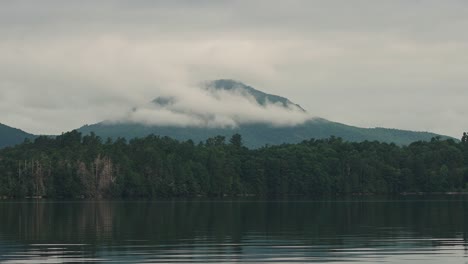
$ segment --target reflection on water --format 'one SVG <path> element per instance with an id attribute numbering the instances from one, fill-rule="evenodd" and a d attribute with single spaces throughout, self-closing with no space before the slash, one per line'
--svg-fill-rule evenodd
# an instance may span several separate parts
<path id="1" fill-rule="evenodd" d="M 177 201 L 154 202 L 142 201 L 55 202 L 39 201 L 20 202 L 10 201 L 0 202 L 0 263 L 211 263 L 305 263 L 312 262 L 345 263 L 355 262 L 426 263 L 468 263 L 468 196 L 447 196 L 426 198 L 417 197 L 393 199 L 362 198 L 357 200 L 301 201 Z"/>

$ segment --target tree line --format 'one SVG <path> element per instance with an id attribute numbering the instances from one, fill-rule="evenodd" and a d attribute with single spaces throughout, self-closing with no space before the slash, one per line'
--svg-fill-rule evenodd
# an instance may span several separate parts
<path id="1" fill-rule="evenodd" d="M 461 141 L 433 139 L 427 142 L 419 141 L 406 146 L 402 146 L 374 141 L 348 142 L 340 138 L 312 139 L 296 144 L 287 144 L 251 149 L 242 146 L 242 135 L 236 134 L 228 139 L 220 135 L 196 144 L 192 140 L 182 141 L 153 135 L 128 141 L 122 138 L 104 140 L 92 133 L 84 136 L 75 130 L 53 138 L 41 136 L 16 146 L 0 150 L 0 197 L 61 197 L 65 198 L 88 197 L 173 197 L 254 195 L 261 196 L 316 195 L 360 193 L 449 192 L 468 190 L 468 144 L 465 134 Z"/>

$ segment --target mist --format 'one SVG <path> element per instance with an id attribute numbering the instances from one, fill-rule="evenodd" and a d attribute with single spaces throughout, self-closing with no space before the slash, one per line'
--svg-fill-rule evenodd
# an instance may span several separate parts
<path id="1" fill-rule="evenodd" d="M 238 88 L 230 90 L 222 90 L 206 89 L 202 86 L 194 87 L 180 88 L 176 94 L 170 94 L 166 93 L 166 97 L 159 97 L 165 100 L 165 104 L 158 104 L 154 102 L 147 103 L 139 107 L 134 108 L 123 116 L 116 116 L 112 119 L 105 122 L 110 123 L 137 123 L 147 125 L 159 125 L 189 127 L 234 128 L 243 124 L 262 123 L 269 124 L 275 126 L 292 126 L 304 123 L 309 120 L 313 119 L 313 116 L 292 104 L 285 106 L 279 103 L 267 102 L 263 105 L 259 104 L 253 96 Z"/>
<path id="2" fill-rule="evenodd" d="M 468 76 L 468 37 L 464 33 L 468 25 L 468 3 L 461 1 L 387 1 L 383 3 L 369 0 L 347 1 L 308 1 L 304 0 L 282 1 L 162 1 L 84 1 L 69 3 L 54 0 L 38 1 L 17 0 L 0 2 L 0 122 L 37 134 L 56 134 L 106 120 L 185 125 L 236 126 L 245 122 L 269 122 L 275 125 L 299 124 L 310 117 L 273 106 L 261 107 L 249 103 L 249 98 L 222 94 L 222 101 L 199 90 L 198 85 L 202 81 L 228 78 L 238 80 L 264 92 L 283 96 L 307 109 L 310 115 L 362 127 L 385 127 L 434 132 L 458 137 L 468 126 L 466 101 Z M 170 108 L 156 109 L 149 102 L 160 96 L 175 96 L 178 102 Z"/>

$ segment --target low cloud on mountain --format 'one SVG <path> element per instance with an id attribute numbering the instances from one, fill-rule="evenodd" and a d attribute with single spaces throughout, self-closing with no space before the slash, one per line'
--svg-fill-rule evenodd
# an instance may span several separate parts
<path id="1" fill-rule="evenodd" d="M 136 106 L 139 110 L 130 119 L 145 121 L 154 113 L 152 107 L 141 107 L 158 96 L 173 96 L 179 99 L 176 107 L 185 109 L 182 115 L 177 109 L 166 109 L 158 113 L 160 120 L 188 124 L 202 124 L 206 118 L 193 120 L 189 110 L 203 116 L 209 111 L 220 111 L 213 119 L 216 124 L 230 125 L 245 122 L 268 120 L 296 123 L 303 119 L 302 114 L 277 113 L 273 105 L 267 114 L 263 108 L 226 96 L 224 104 L 203 94 L 197 87 L 200 81 L 227 78 L 239 80 L 265 92 L 284 96 L 301 105 L 315 116 L 364 127 L 378 126 L 430 131 L 457 136 L 468 126 L 466 105 L 468 74 L 468 36 L 464 33 L 468 25 L 468 2 L 455 0 L 439 1 L 415 1 L 399 0 L 382 2 L 373 0 L 289 1 L 273 0 L 243 1 L 206 0 L 198 1 L 154 1 L 106 0 L 98 1 L 19 0 L 0 2 L 0 122 L 38 134 L 56 134 L 88 124 L 128 116 L 128 110 Z"/>
<path id="2" fill-rule="evenodd" d="M 112 123 L 138 123 L 150 125 L 190 126 L 201 127 L 236 127 L 242 124 L 259 123 L 267 123 L 276 126 L 288 126 L 300 124 L 312 118 L 312 116 L 293 104 L 284 105 L 280 103 L 275 103 L 267 101 L 264 105 L 259 104 L 254 96 L 248 93 L 240 87 L 232 90 L 206 89 L 202 87 L 194 87 L 188 90 L 191 92 L 167 97 L 160 97 L 152 102 L 136 108 L 121 117 L 116 117 L 112 120 L 106 121 Z"/>

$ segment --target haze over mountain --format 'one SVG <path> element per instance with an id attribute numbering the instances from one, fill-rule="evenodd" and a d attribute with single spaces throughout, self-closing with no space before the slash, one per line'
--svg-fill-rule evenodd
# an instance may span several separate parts
<path id="1" fill-rule="evenodd" d="M 362 127 L 393 127 L 398 129 L 432 131 L 457 138 L 468 126 L 468 110 L 466 106 L 468 74 L 468 34 L 464 34 L 468 25 L 468 1 L 455 0 L 439 1 L 409 1 L 399 0 L 382 2 L 373 0 L 342 1 L 279 0 L 237 1 L 210 0 L 196 1 L 153 1 L 107 0 L 93 1 L 23 0 L 17 1 L 0 1 L 0 122 L 38 134 L 58 134 L 81 126 L 113 119 L 135 106 L 141 109 L 144 104 L 158 97 L 166 97 L 178 89 L 177 95 L 191 93 L 190 85 L 200 81 L 229 77 L 246 83 L 268 93 L 286 96 L 316 116 Z M 167 123 L 175 119 L 169 114 Z"/>
<path id="2" fill-rule="evenodd" d="M 301 124 L 313 117 L 298 105 L 283 97 L 262 92 L 242 83 L 231 80 L 223 79 L 209 82 L 205 82 L 195 86 L 176 89 L 172 91 L 166 90 L 164 94 L 142 105 L 137 106 L 122 115 L 116 115 L 111 119 L 104 121 L 105 124 L 114 124 L 131 123 L 147 125 L 186 127 L 229 128 L 239 127 L 240 125 L 262 123 L 274 126 L 289 126 Z"/>
<path id="3" fill-rule="evenodd" d="M 214 89 L 212 93 L 217 91 L 215 90 L 235 91 L 246 97 L 250 96 L 254 98 L 259 105 L 265 106 L 270 103 L 277 104 L 281 105 L 286 108 L 296 108 L 304 112 L 306 111 L 299 105 L 292 102 L 288 99 L 280 96 L 268 94 L 261 91 L 255 89 L 240 82 L 233 80 L 225 79 L 221 79 L 205 83 L 205 89 Z"/>
<path id="4" fill-rule="evenodd" d="M 323 138 L 335 136 L 351 141 L 375 140 L 400 144 L 407 144 L 419 140 L 428 140 L 437 135 L 432 133 L 380 128 L 361 128 L 334 122 L 321 118 L 314 117 L 300 106 L 283 97 L 266 93 L 245 84 L 232 80 L 221 79 L 202 84 L 196 96 L 168 96 L 158 97 L 146 105 L 132 109 L 123 118 L 104 121 L 96 124 L 83 126 L 78 130 L 86 134 L 92 132 L 104 138 L 110 138 L 124 137 L 128 139 L 136 137 L 143 137 L 150 134 L 172 137 L 181 140 L 186 140 L 190 139 L 198 142 L 214 136 L 221 135 L 228 138 L 236 132 L 243 136 L 246 145 L 250 147 L 258 147 L 268 144 L 296 143 L 311 138 Z"/>
<path id="5" fill-rule="evenodd" d="M 434 133 L 381 128 L 361 128 L 331 121 L 318 117 L 314 117 L 299 105 L 282 96 L 268 94 L 238 81 L 222 79 L 203 83 L 189 95 L 179 94 L 167 95 L 158 97 L 144 105 L 133 108 L 124 115 L 110 120 L 106 120 L 95 124 L 83 126 L 77 130 L 85 134 L 93 132 L 103 138 L 114 138 L 123 137 L 129 139 L 137 137 L 144 137 L 151 134 L 170 137 L 181 140 L 203 141 L 210 137 L 220 135 L 228 138 L 237 132 L 242 135 L 245 145 L 249 147 L 257 147 L 287 143 L 295 143 L 312 138 L 326 138 L 332 136 L 340 137 L 349 141 L 355 141 L 374 140 L 399 144 L 407 144 L 420 140 L 428 140 L 439 135 Z M 27 138 L 33 140 L 36 136 L 19 129 L 0 124 L 0 148 L 19 144 Z"/>

